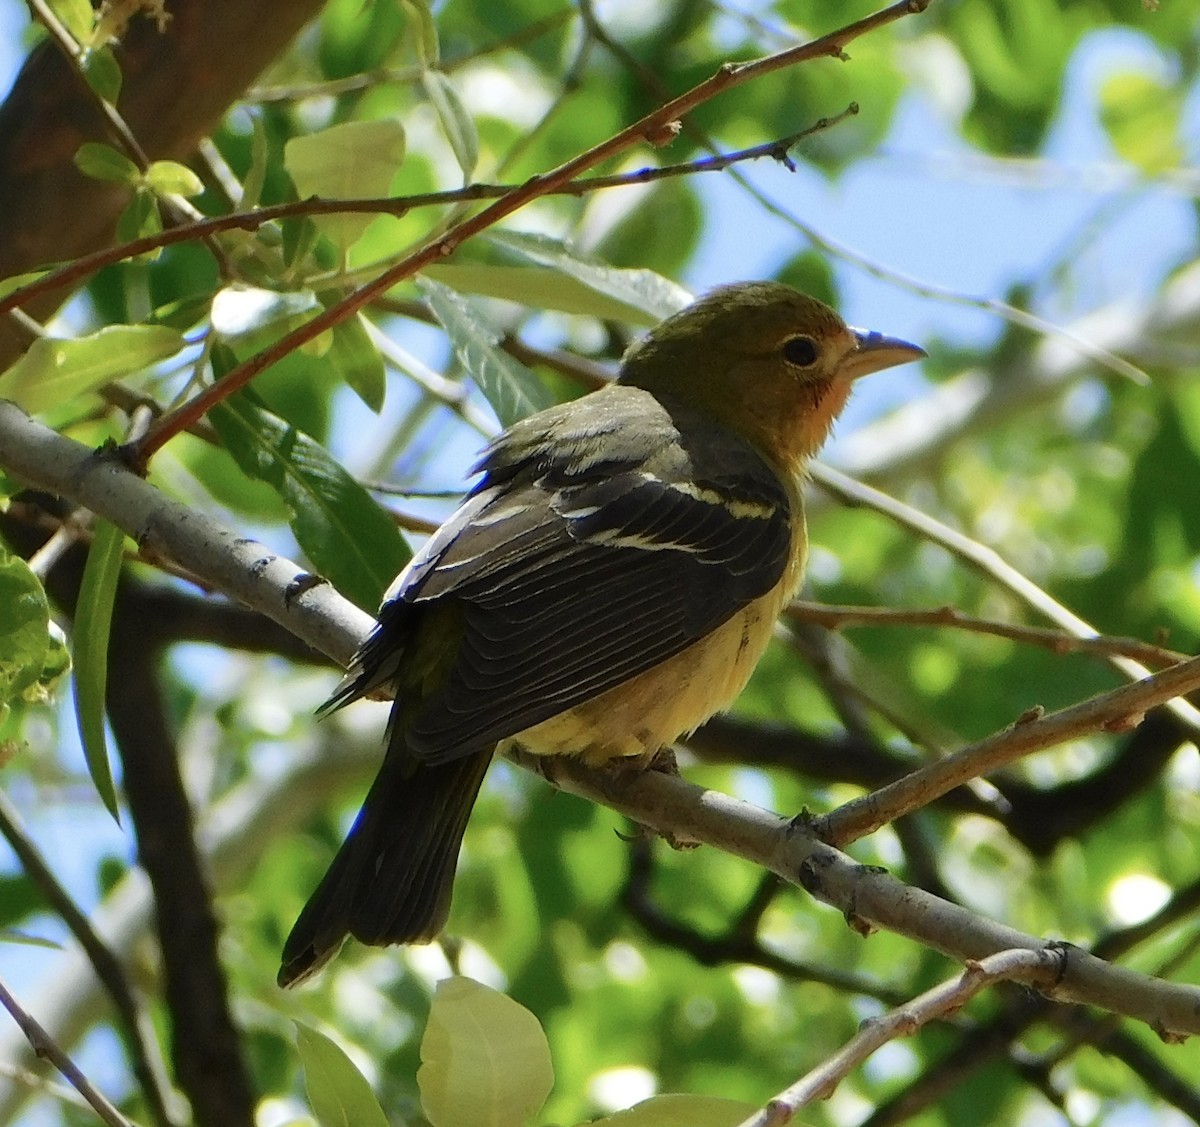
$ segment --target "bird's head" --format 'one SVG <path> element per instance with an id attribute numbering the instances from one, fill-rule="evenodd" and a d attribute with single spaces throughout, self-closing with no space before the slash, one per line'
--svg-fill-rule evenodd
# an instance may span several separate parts
<path id="1" fill-rule="evenodd" d="M 778 282 L 748 282 L 718 288 L 657 326 L 625 354 L 619 381 L 670 395 L 712 415 L 750 441 L 788 472 L 795 472 L 823 443 L 858 377 L 925 356 L 923 349 L 902 340 L 848 326 L 833 309 Z"/>

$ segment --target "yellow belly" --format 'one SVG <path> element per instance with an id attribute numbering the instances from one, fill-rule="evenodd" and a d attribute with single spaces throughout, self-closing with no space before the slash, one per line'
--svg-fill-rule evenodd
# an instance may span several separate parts
<path id="1" fill-rule="evenodd" d="M 614 759 L 635 756 L 649 759 L 716 713 L 729 707 L 743 690 L 770 641 L 776 619 L 797 588 L 802 577 L 805 546 L 803 515 L 798 521 L 791 563 L 777 587 L 742 609 L 707 636 L 661 664 L 561 714 L 523 731 L 513 739 L 527 751 L 541 755 L 570 754 L 594 765 Z"/>

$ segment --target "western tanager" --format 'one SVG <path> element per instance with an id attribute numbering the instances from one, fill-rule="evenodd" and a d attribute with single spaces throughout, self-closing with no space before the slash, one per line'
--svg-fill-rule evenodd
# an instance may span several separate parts
<path id="1" fill-rule="evenodd" d="M 326 707 L 336 707 L 382 688 L 395 692 L 384 761 L 353 827 L 285 943 L 279 982 L 286 986 L 308 976 L 332 956 L 349 933 L 369 945 L 429 941 L 447 919 L 457 858 L 467 819 L 495 750 L 513 741 L 532 753 L 576 755 L 595 765 L 620 758 L 644 762 L 735 700 L 767 646 L 776 617 L 799 586 L 806 556 L 806 528 L 798 481 L 806 461 L 823 443 L 856 378 L 924 355 L 905 341 L 849 327 L 826 305 L 775 282 L 722 287 L 662 323 L 628 351 L 613 385 L 522 420 L 491 442 L 475 468 L 481 477 L 459 508 L 395 580 L 348 675 Z"/>

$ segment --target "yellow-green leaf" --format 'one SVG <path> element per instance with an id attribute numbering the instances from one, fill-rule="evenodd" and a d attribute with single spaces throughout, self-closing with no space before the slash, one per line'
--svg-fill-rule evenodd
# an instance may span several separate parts
<path id="1" fill-rule="evenodd" d="M 474 121 L 449 78 L 440 71 L 428 70 L 422 74 L 422 84 L 427 96 L 437 115 L 443 131 L 453 151 L 463 173 L 464 183 L 468 183 L 477 164 L 479 153 L 479 140 Z"/>
<path id="2" fill-rule="evenodd" d="M 624 319 L 645 324 L 653 324 L 684 308 L 693 299 L 687 291 L 669 279 L 651 270 L 617 268 L 580 252 L 568 244 L 546 236 L 512 231 L 493 231 L 487 241 L 504 248 L 522 259 L 545 267 L 623 305 L 626 311 Z"/>
<path id="3" fill-rule="evenodd" d="M 401 8 L 412 26 L 414 46 L 418 59 L 428 67 L 439 62 L 440 50 L 438 32 L 430 4 L 425 0 L 401 0 Z"/>
<path id="4" fill-rule="evenodd" d="M 131 160 L 108 145 L 98 142 L 84 142 L 77 151 L 74 158 L 75 165 L 83 174 L 97 180 L 135 185 L 140 181 L 140 170 Z"/>
<path id="5" fill-rule="evenodd" d="M 285 145 L 284 164 L 300 196 L 333 199 L 373 198 L 385 195 L 405 156 L 405 132 L 398 120 L 346 121 L 317 133 L 294 138 Z M 314 223 L 344 250 L 357 240 L 376 217 L 372 214 L 314 217 Z"/>
<path id="6" fill-rule="evenodd" d="M 50 0 L 50 8 L 67 29 L 76 42 L 85 46 L 91 38 L 96 20 L 96 14 L 89 0 Z"/>
<path id="7" fill-rule="evenodd" d="M 373 412 L 379 413 L 383 406 L 386 389 L 386 372 L 379 350 L 371 340 L 363 315 L 360 313 L 335 327 L 333 331 L 333 344 L 328 353 L 328 359 L 335 371 Z"/>
<path id="8" fill-rule="evenodd" d="M 83 74 L 90 88 L 99 96 L 109 102 L 115 104 L 119 98 L 122 82 L 122 72 L 113 52 L 107 47 L 100 47 L 86 51 L 82 60 Z"/>
<path id="9" fill-rule="evenodd" d="M 546 1036 L 534 1015 L 507 996 L 465 977 L 453 977 L 438 983 L 421 1047 L 422 1063 L 417 1075 L 423 1110 L 434 1127 L 525 1127 L 540 1109 L 553 1085 L 553 1070 Z"/>
<path id="10" fill-rule="evenodd" d="M 293 534 L 315 568 L 335 585 L 339 591 L 365 610 L 375 610 L 388 584 L 410 558 L 407 544 L 385 512 L 333 457 L 311 437 L 261 407 L 244 391 L 216 406 L 208 415 L 230 453 L 245 473 L 274 487 L 290 510 Z"/>
<path id="11" fill-rule="evenodd" d="M 327 1036 L 299 1021 L 295 1021 L 298 1048 L 305 1074 L 305 1084 L 312 1109 L 321 1127 L 388 1127 L 388 1120 L 366 1080 L 343 1050 Z"/>
<path id="12" fill-rule="evenodd" d="M 1183 105 L 1182 88 L 1164 85 L 1149 75 L 1141 72 L 1125 72 L 1112 75 L 1103 84 L 1100 94 L 1101 120 L 1117 153 L 1148 176 L 1179 166 L 1183 158 L 1183 147 L 1180 140 L 1180 124 Z"/>
<path id="13" fill-rule="evenodd" d="M 653 1097 L 612 1116 L 590 1123 L 587 1127 L 736 1127 L 759 1109 L 740 1101 L 720 1097 L 685 1094 L 667 1094 Z"/>
<path id="14" fill-rule="evenodd" d="M 111 325 L 91 335 L 68 340 L 40 338 L 6 371 L 0 375 L 0 397 L 11 399 L 32 414 L 60 405 L 116 379 L 144 369 L 177 353 L 184 345 L 183 336 L 175 330 L 161 325 Z"/>
<path id="15" fill-rule="evenodd" d="M 185 197 L 193 197 L 201 194 L 204 189 L 203 183 L 198 175 L 185 165 L 171 160 L 157 160 L 150 165 L 144 176 L 144 181 L 148 187 L 158 195 L 177 195 Z"/>
<path id="16" fill-rule="evenodd" d="M 0 542 L 0 606 L 5 628 L 0 629 L 0 720 L 11 702 L 45 697 L 51 684 L 69 666 L 60 632 L 51 620 L 48 600 L 40 581 L 24 560 L 9 554 Z"/>

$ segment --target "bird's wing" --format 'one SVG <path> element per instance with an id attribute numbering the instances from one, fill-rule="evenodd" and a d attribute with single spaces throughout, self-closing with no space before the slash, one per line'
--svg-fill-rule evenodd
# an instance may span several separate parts
<path id="1" fill-rule="evenodd" d="M 547 418 L 546 412 L 507 432 L 480 462 L 485 478 L 460 510 L 413 561 L 380 612 L 380 624 L 359 657 L 360 677 L 347 698 L 400 674 L 408 635 L 437 652 L 431 631 L 445 629 L 454 652 L 447 673 L 406 718 L 407 745 L 426 763 L 442 762 L 493 744 L 583 702 L 679 653 L 781 581 L 791 548 L 794 495 L 754 450 L 700 418 L 634 388 L 617 387 Z"/>

